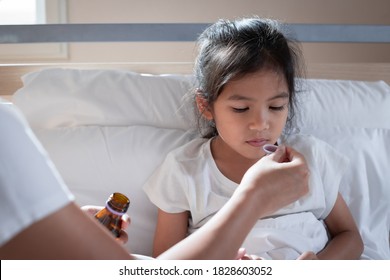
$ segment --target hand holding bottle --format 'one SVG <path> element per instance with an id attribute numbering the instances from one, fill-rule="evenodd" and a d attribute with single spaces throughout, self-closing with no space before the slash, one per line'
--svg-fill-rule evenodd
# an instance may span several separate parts
<path id="1" fill-rule="evenodd" d="M 119 234 L 120 235 L 115 238 L 119 241 L 125 245 L 128 241 L 128 236 L 125 230 L 126 230 L 131 223 L 131 219 L 129 215 L 128 214 L 124 214 L 122 215 L 121 216 L 121 228 Z M 86 205 L 81 207 L 82 210 L 86 213 L 90 215 L 94 216 L 99 212 L 105 208 L 106 207 L 100 206 L 90 205 Z"/>

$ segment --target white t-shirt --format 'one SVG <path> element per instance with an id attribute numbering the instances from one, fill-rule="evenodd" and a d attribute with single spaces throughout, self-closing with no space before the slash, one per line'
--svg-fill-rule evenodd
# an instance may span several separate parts
<path id="1" fill-rule="evenodd" d="M 21 114 L 13 105 L 0 102 L 0 213 L 0 219 L 1 223 L 0 232 L 0 247 L 18 233 L 33 223 L 60 209 L 74 199 L 73 195 L 68 190 L 59 174 L 40 143 L 36 138 Z"/>
<path id="2" fill-rule="evenodd" d="M 327 217 L 333 206 L 337 197 L 340 182 L 348 161 L 327 144 L 311 136 L 297 135 L 282 138 L 279 142 L 292 147 L 304 155 L 310 171 L 309 188 L 309 193 L 294 203 L 279 210 L 271 216 L 259 221 L 248 236 L 243 245 L 249 254 L 256 254 L 265 258 L 295 259 L 301 252 L 311 250 L 317 252 L 324 247 L 328 239 L 325 227 L 321 220 Z M 170 213 L 190 212 L 189 233 L 193 232 L 207 222 L 229 199 L 237 187 L 236 183 L 225 177 L 219 170 L 212 156 L 210 146 L 211 140 L 205 139 L 196 139 L 171 152 L 145 185 L 144 189 L 151 201 L 158 207 L 164 211 Z"/>

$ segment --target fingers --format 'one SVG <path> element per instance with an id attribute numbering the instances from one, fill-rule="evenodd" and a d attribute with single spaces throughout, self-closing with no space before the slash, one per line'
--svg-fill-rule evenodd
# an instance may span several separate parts
<path id="1" fill-rule="evenodd" d="M 298 153 L 298 152 L 291 148 L 287 148 L 287 152 L 289 160 L 289 163 L 293 171 L 295 172 L 296 176 L 301 177 L 304 188 L 301 188 L 302 193 L 300 194 L 306 194 L 309 190 L 309 181 L 310 171 L 308 167 L 305 159 L 302 154 Z"/>
<path id="2" fill-rule="evenodd" d="M 288 162 L 298 162 L 306 165 L 306 161 L 303 155 L 292 148 L 290 147 L 286 147 L 286 158 Z"/>
<path id="3" fill-rule="evenodd" d="M 119 237 L 116 238 L 116 240 L 123 244 L 126 244 L 128 241 L 128 236 L 127 231 L 126 233 L 123 229 L 122 231 L 121 229 Z"/>
<path id="4" fill-rule="evenodd" d="M 283 146 L 278 146 L 277 150 L 273 153 L 270 156 L 270 157 L 273 161 L 281 163 L 286 161 L 287 155 L 286 151 L 286 147 L 282 145 Z"/>
<path id="5" fill-rule="evenodd" d="M 245 255 L 246 253 L 246 249 L 244 248 L 239 248 L 239 249 L 238 251 L 235 259 L 238 260 L 242 259 Z"/>
<path id="6" fill-rule="evenodd" d="M 121 229 L 119 237 L 116 238 L 116 240 L 122 244 L 126 244 L 128 241 L 128 235 L 125 230 L 126 230 L 131 223 L 131 220 L 129 215 L 125 214 L 121 217 L 122 222 L 121 223 Z M 88 214 L 88 215 L 93 216 L 102 209 L 104 208 L 103 206 L 87 205 L 80 207 L 82 211 L 83 211 Z"/>
<path id="7" fill-rule="evenodd" d="M 129 215 L 125 214 L 122 217 L 122 223 L 121 227 L 123 231 L 124 230 L 127 229 L 130 224 L 131 224 L 131 220 Z"/>
<path id="8" fill-rule="evenodd" d="M 303 253 L 296 259 L 299 260 L 318 260 L 318 258 L 316 254 L 314 252 L 310 251 L 307 251 Z"/>
<path id="9" fill-rule="evenodd" d="M 241 258 L 241 260 L 262 260 L 264 259 L 256 255 L 250 254 L 252 255 L 246 255 Z"/>
<path id="10" fill-rule="evenodd" d="M 272 188 L 269 192 L 273 191 L 272 197 L 275 198 L 271 200 L 277 204 L 280 202 L 286 203 L 295 201 L 304 195 L 309 191 L 309 170 L 304 157 L 297 151 L 289 147 L 283 146 L 279 146 L 276 151 L 265 159 L 266 161 L 271 160 L 271 164 L 265 162 L 270 168 L 269 178 L 272 180 Z"/>
<path id="11" fill-rule="evenodd" d="M 298 152 L 290 147 L 289 147 L 283 145 L 279 146 L 278 146 L 276 151 L 270 155 L 270 158 L 274 161 L 279 163 L 296 161 L 299 162 L 305 163 L 305 160 L 303 156 Z"/>
<path id="12" fill-rule="evenodd" d="M 290 147 L 283 146 L 279 146 L 275 153 L 271 155 L 271 159 L 279 163 L 283 163 L 280 168 L 301 180 L 298 180 L 297 183 L 300 181 L 304 184 L 304 188 L 302 188 L 302 195 L 308 191 L 308 181 L 310 173 L 305 159 L 303 155 Z"/>
<path id="13" fill-rule="evenodd" d="M 244 248 L 240 248 L 238 251 L 235 259 L 238 260 L 262 260 L 262 258 L 256 255 L 251 254 L 247 254 L 246 249 Z"/>

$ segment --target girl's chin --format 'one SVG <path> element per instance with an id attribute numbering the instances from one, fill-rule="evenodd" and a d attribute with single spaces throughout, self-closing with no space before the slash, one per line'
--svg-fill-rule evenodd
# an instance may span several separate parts
<path id="1" fill-rule="evenodd" d="M 249 161 L 252 161 L 254 163 L 261 159 L 262 158 L 266 155 L 265 152 L 259 151 L 259 152 L 255 154 L 255 153 L 251 152 L 253 153 L 242 153 L 240 154 L 241 156 Z"/>

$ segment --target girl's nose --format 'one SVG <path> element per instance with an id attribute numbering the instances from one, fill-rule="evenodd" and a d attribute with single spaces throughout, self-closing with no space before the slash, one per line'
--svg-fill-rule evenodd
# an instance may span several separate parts
<path id="1" fill-rule="evenodd" d="M 257 112 L 257 113 L 253 115 L 251 121 L 250 125 L 250 129 L 261 131 L 266 130 L 269 128 L 269 117 L 267 113 L 263 112 Z"/>

